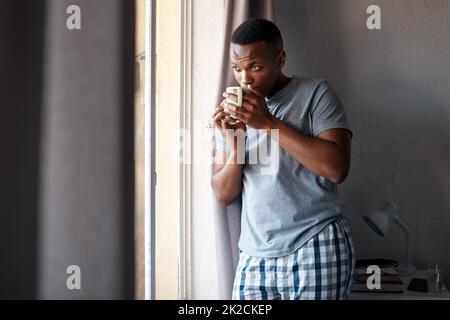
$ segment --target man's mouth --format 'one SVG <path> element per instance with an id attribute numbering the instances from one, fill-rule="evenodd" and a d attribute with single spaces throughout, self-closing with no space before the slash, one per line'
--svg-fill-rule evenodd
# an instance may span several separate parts
<path id="1" fill-rule="evenodd" d="M 246 90 L 248 90 L 254 94 L 258 96 L 261 96 L 261 92 L 260 94 L 259 89 L 258 87 L 253 87 L 251 88 L 245 87 Z"/>
<path id="2" fill-rule="evenodd" d="M 250 87 L 252 88 L 248 87 L 243 87 L 244 89 L 249 91 L 253 93 L 257 92 L 257 87 Z"/>

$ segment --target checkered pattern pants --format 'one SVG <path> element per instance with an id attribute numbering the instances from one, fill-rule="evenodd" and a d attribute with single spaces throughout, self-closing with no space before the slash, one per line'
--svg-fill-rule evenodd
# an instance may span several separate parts
<path id="1" fill-rule="evenodd" d="M 335 299 L 347 299 L 350 292 L 351 280 L 354 272 L 355 260 L 354 248 L 346 219 L 340 215 L 312 238 L 303 246 L 295 252 L 284 256 L 271 258 L 264 258 L 249 256 L 240 250 L 239 261 L 234 281 L 232 299 L 237 300 L 275 300 L 279 299 L 288 300 L 312 300 Z"/>

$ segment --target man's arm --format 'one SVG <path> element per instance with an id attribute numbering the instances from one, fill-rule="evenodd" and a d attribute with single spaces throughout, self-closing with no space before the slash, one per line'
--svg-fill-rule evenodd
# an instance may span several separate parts
<path id="1" fill-rule="evenodd" d="M 230 116 L 224 113 L 223 105 L 226 100 L 223 100 L 220 106 L 216 108 L 212 114 L 212 118 L 216 126 L 221 132 L 215 137 L 221 141 L 222 148 L 216 148 L 215 152 L 212 177 L 211 178 L 211 185 L 215 193 L 217 199 L 222 203 L 227 205 L 232 203 L 242 190 L 242 181 L 243 169 L 245 161 L 245 155 L 246 125 L 242 123 L 229 123 Z M 229 148 L 230 152 L 227 156 L 225 141 Z"/>
<path id="2" fill-rule="evenodd" d="M 255 95 L 247 94 L 244 97 L 243 108 L 237 108 L 231 104 L 223 103 L 230 110 L 230 114 L 237 117 L 247 125 L 256 129 L 266 129 L 271 137 L 272 136 L 271 130 L 275 129 L 279 129 L 279 133 L 278 140 L 275 135 L 272 138 L 293 157 L 304 166 L 315 173 L 328 179 L 336 183 L 342 183 L 348 174 L 350 166 L 350 155 L 351 135 L 349 131 L 345 129 L 332 129 L 326 130 L 319 134 L 317 138 L 312 138 L 305 135 L 296 129 L 284 123 L 278 119 L 269 112 L 264 98 Z M 330 117 L 330 109 L 324 108 L 330 104 L 326 102 L 335 100 L 332 90 L 327 90 L 328 97 L 325 99 L 323 94 L 321 100 L 325 101 L 316 110 L 318 119 Z M 223 93 L 224 98 L 233 97 L 232 93 Z M 331 109 L 331 113 L 339 114 L 338 110 Z"/>
<path id="3" fill-rule="evenodd" d="M 338 184 L 343 182 L 347 176 L 350 168 L 351 148 L 351 134 L 348 130 L 339 128 L 326 130 L 319 135 L 317 139 L 305 135 L 296 129 L 289 126 L 278 119 L 273 117 L 271 122 L 267 131 L 269 136 L 271 136 L 293 157 L 304 166 L 315 173 L 328 179 Z M 279 129 L 278 140 L 270 131 L 274 129 Z"/>
<path id="4" fill-rule="evenodd" d="M 215 153 L 213 169 L 213 174 L 211 180 L 211 185 L 215 193 L 217 199 L 223 204 L 228 205 L 232 203 L 242 190 L 242 177 L 244 164 L 240 164 L 238 161 L 238 156 L 241 151 L 236 147 L 232 147 L 228 157 L 224 150 L 223 151 L 216 149 Z"/>

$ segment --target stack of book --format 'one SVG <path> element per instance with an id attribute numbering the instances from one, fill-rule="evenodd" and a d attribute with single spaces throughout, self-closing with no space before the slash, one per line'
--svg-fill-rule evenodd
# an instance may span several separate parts
<path id="1" fill-rule="evenodd" d="M 391 274 L 382 272 L 380 275 L 380 284 L 379 288 L 376 287 L 372 288 L 375 283 L 373 279 L 375 274 L 362 272 L 357 273 L 352 283 L 351 290 L 353 292 L 388 293 L 403 293 L 404 289 L 404 285 L 400 278 L 395 274 Z"/>

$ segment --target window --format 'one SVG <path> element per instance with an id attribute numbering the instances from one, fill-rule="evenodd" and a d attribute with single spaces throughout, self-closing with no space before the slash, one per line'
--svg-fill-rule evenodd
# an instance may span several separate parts
<path id="1" fill-rule="evenodd" d="M 189 276 L 185 266 L 189 263 L 188 239 L 189 235 L 190 197 L 189 193 L 190 169 L 188 164 L 179 161 L 178 155 L 185 157 L 190 154 L 190 142 L 180 138 L 181 128 L 190 130 L 190 23 L 191 1 L 171 0 L 137 0 L 137 78 L 136 127 L 136 288 L 136 297 L 150 299 L 185 299 Z"/>

